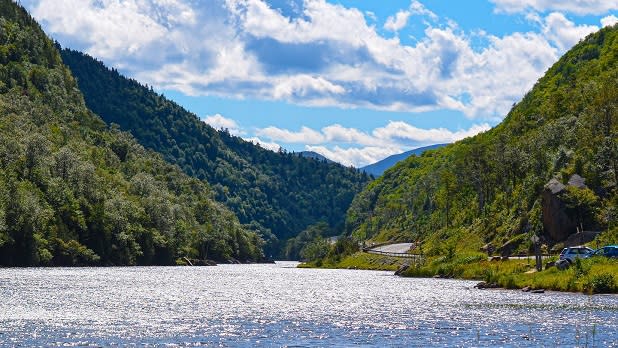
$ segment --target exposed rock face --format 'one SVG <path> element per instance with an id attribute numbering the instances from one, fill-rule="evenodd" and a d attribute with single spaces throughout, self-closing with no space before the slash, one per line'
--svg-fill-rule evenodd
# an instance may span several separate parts
<path id="1" fill-rule="evenodd" d="M 599 233 L 600 232 L 590 231 L 584 231 L 582 232 L 573 234 L 568 237 L 564 244 L 565 247 L 581 245 L 590 242 L 594 240 Z"/>
<path id="2" fill-rule="evenodd" d="M 587 188 L 587 186 L 585 184 L 585 179 L 580 176 L 576 174 L 572 175 L 568 182 L 569 187 L 570 186 L 573 186 L 577 188 L 582 189 Z"/>
<path id="3" fill-rule="evenodd" d="M 545 186 L 542 196 L 542 201 L 543 221 L 545 236 L 549 239 L 555 242 L 565 241 L 571 234 L 577 233 L 577 221 L 566 213 L 567 209 L 560 196 L 565 191 L 567 186 L 555 179 L 551 179 Z M 585 188 L 585 179 L 575 173 L 568 181 L 568 186 L 574 186 L 578 188 Z"/>

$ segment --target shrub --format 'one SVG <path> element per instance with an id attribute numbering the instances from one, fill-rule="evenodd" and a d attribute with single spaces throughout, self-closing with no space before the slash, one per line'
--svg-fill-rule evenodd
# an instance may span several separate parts
<path id="1" fill-rule="evenodd" d="M 613 291 L 615 284 L 615 280 L 613 275 L 609 273 L 602 273 L 592 277 L 588 288 L 594 293 L 609 293 Z"/>

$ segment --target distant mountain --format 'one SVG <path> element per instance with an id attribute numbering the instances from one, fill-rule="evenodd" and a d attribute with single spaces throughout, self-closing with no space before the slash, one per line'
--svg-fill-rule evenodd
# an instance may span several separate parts
<path id="1" fill-rule="evenodd" d="M 317 160 L 324 161 L 329 163 L 333 163 L 333 161 L 322 155 L 316 152 L 312 151 L 303 151 L 298 153 L 299 156 L 307 158 L 312 158 Z"/>
<path id="2" fill-rule="evenodd" d="M 177 104 L 134 80 L 126 78 L 88 55 L 64 48 L 61 52 L 64 61 L 72 71 L 84 96 L 86 105 L 99 115 L 109 124 L 117 124 L 121 130 L 128 131 L 144 146 L 160 153 L 169 162 L 178 165 L 185 173 L 210 183 L 216 200 L 223 203 L 237 215 L 240 222 L 263 237 L 267 243 L 265 250 L 268 255 L 277 256 L 288 238 L 294 237 L 309 226 L 324 220 L 331 227 L 342 230 L 345 214 L 353 198 L 370 180 L 369 175 L 352 168 L 347 168 L 339 164 L 313 160 L 283 150 L 274 152 L 232 135 L 226 130 L 217 131 Z"/>
<path id="3" fill-rule="evenodd" d="M 408 151 L 400 154 L 396 154 L 388 157 L 375 163 L 359 168 L 363 171 L 376 177 L 381 176 L 383 172 L 395 165 L 396 163 L 405 159 L 412 155 L 420 155 L 427 150 L 431 150 L 439 148 L 444 146 L 448 144 L 437 144 L 433 145 L 422 147 Z"/>

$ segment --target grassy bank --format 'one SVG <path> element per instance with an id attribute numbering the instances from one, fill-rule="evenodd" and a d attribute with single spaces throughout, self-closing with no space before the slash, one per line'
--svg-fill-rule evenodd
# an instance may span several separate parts
<path id="1" fill-rule="evenodd" d="M 405 264 L 405 259 L 372 254 L 361 252 L 357 252 L 344 257 L 338 260 L 326 258 L 326 259 L 301 264 L 299 267 L 304 268 L 327 268 L 348 269 L 371 270 L 382 270 L 395 271 Z"/>
<path id="2" fill-rule="evenodd" d="M 575 262 L 568 270 L 559 270 L 555 267 L 550 267 L 540 272 L 536 272 L 534 268 L 534 259 L 526 260 L 512 260 L 488 261 L 486 254 L 472 253 L 449 257 L 441 256 L 426 259 L 422 264 L 408 264 L 410 260 L 358 252 L 336 261 L 303 263 L 300 267 L 357 269 L 372 270 L 386 270 L 395 271 L 405 264 L 409 267 L 400 275 L 410 277 L 432 277 L 437 276 L 453 278 L 484 281 L 488 283 L 494 283 L 503 288 L 512 289 L 528 287 L 532 289 L 544 289 L 548 290 L 591 293 L 618 293 L 618 261 L 599 257 Z M 543 262 L 553 261 L 550 259 Z"/>
<path id="3" fill-rule="evenodd" d="M 568 270 L 559 270 L 555 267 L 550 267 L 540 272 L 535 272 L 533 260 L 520 260 L 488 261 L 484 254 L 471 254 L 470 255 L 449 259 L 442 257 L 435 258 L 422 265 L 412 265 L 401 275 L 412 277 L 425 277 L 438 275 L 453 278 L 480 280 L 490 283 L 494 283 L 501 287 L 511 289 L 529 287 L 533 289 L 545 289 L 549 290 L 591 293 L 618 293 L 618 260 L 614 260 L 602 258 L 596 258 L 584 260 L 577 260 Z"/>

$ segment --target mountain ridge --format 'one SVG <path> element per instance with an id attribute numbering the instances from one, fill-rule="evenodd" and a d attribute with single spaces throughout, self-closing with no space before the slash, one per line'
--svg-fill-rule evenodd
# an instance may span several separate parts
<path id="1" fill-rule="evenodd" d="M 268 254 L 277 255 L 285 245 L 285 240 L 295 236 L 309 226 L 323 220 L 333 228 L 342 230 L 345 213 L 355 194 L 370 181 L 369 176 L 352 168 L 347 168 L 338 164 L 312 160 L 284 150 L 277 152 L 264 149 L 231 134 L 225 130 L 218 131 L 200 120 L 197 116 L 138 82 L 120 75 L 116 70 L 105 67 L 103 63 L 83 53 L 63 48 L 61 52 L 64 61 L 72 70 L 83 93 L 87 105 L 108 123 L 118 124 L 120 129 L 131 132 L 141 144 L 162 154 L 166 160 L 181 167 L 187 174 L 209 182 L 214 190 L 216 199 L 230 208 L 244 225 L 260 234 L 267 242 Z"/>
<path id="2" fill-rule="evenodd" d="M 387 170 L 393 166 L 400 161 L 404 160 L 412 155 L 420 155 L 426 151 L 435 149 L 448 145 L 446 144 L 435 144 L 417 148 L 401 153 L 392 155 L 374 163 L 358 168 L 376 177 L 380 176 Z"/>
<path id="3" fill-rule="evenodd" d="M 184 258 L 250 261 L 259 261 L 262 257 L 260 237 L 243 227 L 233 213 L 212 199 L 212 191 L 207 184 L 182 173 L 178 167 L 168 164 L 157 154 L 142 147 L 129 134 L 108 126 L 84 104 L 83 97 L 71 72 L 62 62 L 59 52 L 37 23 L 24 8 L 10 0 L 0 0 L 0 142 L 0 266 L 174 265 Z"/>
<path id="4" fill-rule="evenodd" d="M 478 251 L 482 248 L 495 248 L 505 253 L 528 252 L 530 235 L 537 235 L 550 247 L 560 242 L 547 233 L 557 216 L 570 216 L 587 230 L 614 229 L 618 208 L 616 185 L 618 177 L 618 93 L 615 87 L 618 80 L 618 27 L 605 27 L 587 37 L 560 58 L 509 113 L 503 121 L 491 130 L 419 156 L 413 156 L 397 164 L 356 196 L 347 214 L 346 231 L 358 240 L 391 241 L 423 241 L 423 251 L 433 255 L 443 255 L 446 245 L 455 249 Z M 565 184 L 575 173 L 585 179 L 586 187 L 567 190 L 555 199 L 560 203 L 554 208 L 543 194 L 547 183 L 553 178 Z M 576 232 L 574 228 L 565 232 L 568 236 Z"/>
<path id="5" fill-rule="evenodd" d="M 312 158 L 317 160 L 324 161 L 329 163 L 333 163 L 334 161 L 331 160 L 325 156 L 321 154 L 314 151 L 302 151 L 297 153 L 301 156 L 307 158 Z"/>

